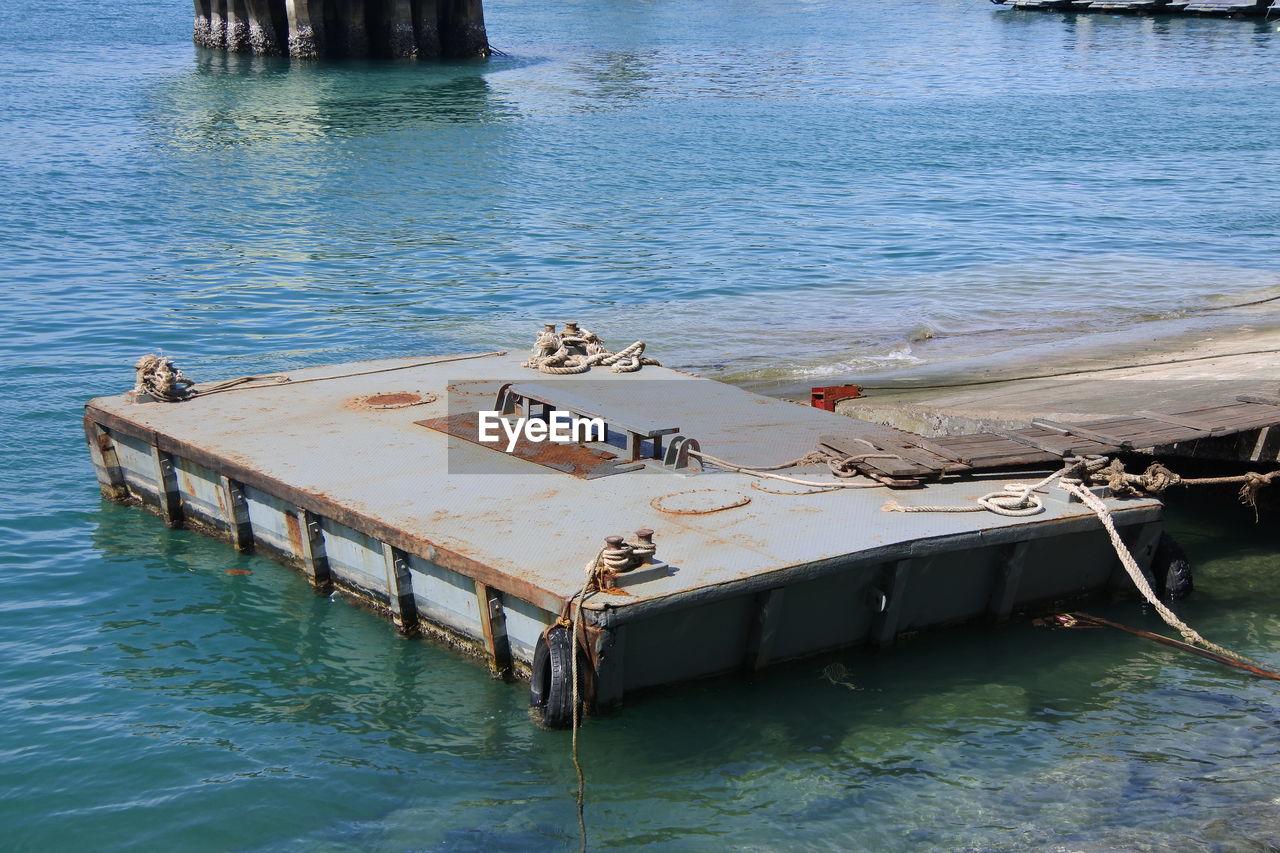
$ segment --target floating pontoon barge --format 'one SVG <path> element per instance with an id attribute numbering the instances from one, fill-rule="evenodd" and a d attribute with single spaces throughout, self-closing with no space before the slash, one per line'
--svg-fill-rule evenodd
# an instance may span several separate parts
<path id="1" fill-rule="evenodd" d="M 619 375 L 598 367 L 582 375 L 550 376 L 524 368 L 518 356 L 501 353 L 436 359 L 402 359 L 297 370 L 281 383 L 249 383 L 175 403 L 133 402 L 131 394 L 97 398 L 87 405 L 85 427 L 103 493 L 113 501 L 144 506 L 175 527 L 185 525 L 296 566 L 319 591 L 336 587 L 388 616 L 401 631 L 438 637 L 487 660 L 494 671 L 528 675 L 537 645 L 584 583 L 584 571 L 607 538 L 651 529 L 657 553 L 584 602 L 594 705 L 605 708 L 644 688 L 741 670 L 857 644 L 886 647 L 901 633 L 965 620 L 1006 618 L 1016 610 L 1130 584 L 1095 514 L 1057 489 L 1046 489 L 1040 514 L 1012 518 L 988 513 L 903 513 L 882 511 L 890 497 L 902 504 L 966 504 L 1010 481 L 1034 483 L 1040 475 L 943 471 L 924 488 L 819 489 L 697 465 L 697 450 L 743 466 L 769 466 L 826 447 L 849 455 L 867 451 L 862 431 L 885 431 L 845 417 L 659 367 Z M 478 411 L 545 417 L 557 409 L 607 422 L 607 440 L 572 444 L 477 443 Z M 1161 535 L 1161 503 L 1146 498 L 1108 501 L 1125 542 L 1145 569 Z M 907 486 L 904 449 L 860 462 L 872 475 Z M 826 465 L 790 469 L 797 477 L 837 483 Z"/>

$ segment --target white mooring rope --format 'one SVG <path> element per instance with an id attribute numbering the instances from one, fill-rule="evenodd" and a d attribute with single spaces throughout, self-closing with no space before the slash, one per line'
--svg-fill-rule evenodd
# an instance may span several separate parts
<path id="1" fill-rule="evenodd" d="M 1167 625 L 1176 630 L 1190 644 L 1197 645 L 1238 661 L 1259 667 L 1263 665 L 1206 639 L 1179 618 L 1159 598 L 1151 587 L 1138 563 L 1119 535 L 1107 505 L 1085 485 L 1086 478 L 1093 478 L 1107 466 L 1106 458 L 1099 457 L 1074 462 L 1033 485 L 1008 484 L 1003 491 L 989 493 L 977 499 L 974 505 L 904 506 L 892 500 L 883 507 L 884 511 L 909 512 L 959 512 L 988 511 L 1007 516 L 1029 516 L 1043 511 L 1043 502 L 1033 493 L 1059 479 L 1058 486 L 1078 499 L 1095 514 L 1107 532 L 1114 550 L 1126 572 L 1140 593 Z"/>

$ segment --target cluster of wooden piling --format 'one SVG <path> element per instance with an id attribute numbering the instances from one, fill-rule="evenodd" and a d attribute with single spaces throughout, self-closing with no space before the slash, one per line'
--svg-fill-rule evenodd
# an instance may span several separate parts
<path id="1" fill-rule="evenodd" d="M 195 0 L 194 43 L 200 47 L 263 55 L 284 55 L 306 59 L 338 57 L 433 58 L 486 58 L 490 53 L 483 15 L 482 0 Z"/>

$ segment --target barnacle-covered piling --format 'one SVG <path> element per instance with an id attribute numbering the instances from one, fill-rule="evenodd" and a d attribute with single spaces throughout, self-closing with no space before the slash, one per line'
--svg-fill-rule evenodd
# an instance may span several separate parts
<path id="1" fill-rule="evenodd" d="M 408 59 L 453 58 L 487 58 L 490 54 L 481 0 L 194 0 L 193 42 L 203 48 L 262 55 L 286 55 L 301 59 L 368 57 Z"/>

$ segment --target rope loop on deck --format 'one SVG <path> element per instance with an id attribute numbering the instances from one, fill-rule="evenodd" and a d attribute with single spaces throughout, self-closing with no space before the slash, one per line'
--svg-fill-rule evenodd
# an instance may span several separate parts
<path id="1" fill-rule="evenodd" d="M 1044 512 L 1043 502 L 1036 492 L 1045 489 L 1056 480 L 1079 482 L 1081 477 L 1105 464 L 1105 459 L 1071 457 L 1064 467 L 1032 485 L 1014 483 L 1005 485 L 1003 489 L 985 494 L 975 499 L 975 504 L 947 505 L 926 505 L 914 506 L 901 504 L 895 500 L 890 500 L 882 507 L 882 511 L 911 513 L 928 512 L 956 513 L 961 512 L 989 511 L 999 515 L 1011 517 L 1026 517 Z"/>

